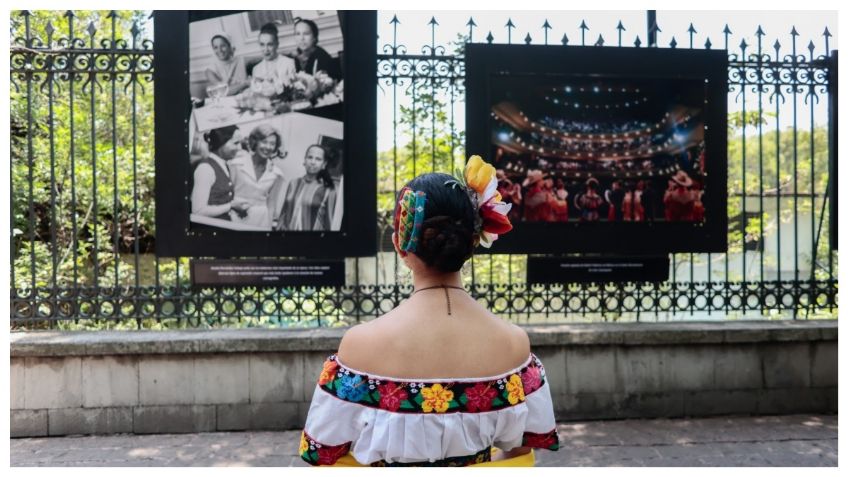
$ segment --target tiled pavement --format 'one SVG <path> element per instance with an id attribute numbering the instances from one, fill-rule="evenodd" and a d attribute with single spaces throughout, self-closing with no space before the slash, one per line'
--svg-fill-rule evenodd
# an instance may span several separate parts
<path id="1" fill-rule="evenodd" d="M 558 452 L 537 451 L 537 466 L 837 466 L 837 415 L 789 415 L 785 416 L 731 417 L 568 422 L 558 426 L 561 447 Z M 278 432 L 231 432 L 192 434 L 83 436 L 11 439 L 11 466 L 306 466 L 296 454 L 299 442 L 299 431 Z"/>

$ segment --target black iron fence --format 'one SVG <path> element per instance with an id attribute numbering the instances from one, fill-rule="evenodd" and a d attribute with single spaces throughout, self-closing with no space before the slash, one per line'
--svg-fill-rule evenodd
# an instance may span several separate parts
<path id="1" fill-rule="evenodd" d="M 423 172 L 451 170 L 463 161 L 463 45 L 468 42 L 495 42 L 493 32 L 483 35 L 472 17 L 453 42 L 436 44 L 437 19 L 428 22 L 432 40 L 415 51 L 398 42 L 400 19 L 380 16 L 388 23 L 393 38 L 381 38 L 375 80 L 380 100 L 382 124 L 391 122 L 391 146 L 379 151 L 378 194 L 382 243 L 377 256 L 347 260 L 347 286 L 335 288 L 295 287 L 196 289 L 189 284 L 187 259 L 160 259 L 155 256 L 153 169 L 152 37 L 148 15 L 140 12 L 13 12 L 11 47 L 11 323 L 14 328 L 111 328 L 336 326 L 374 317 L 391 309 L 411 292 L 410 278 L 387 243 L 393 198 L 405 181 Z M 706 38 L 702 47 L 728 50 L 731 116 L 729 120 L 729 252 L 721 254 L 673 254 L 670 281 L 657 283 L 533 285 L 525 282 L 526 255 L 482 255 L 470 260 L 463 277 L 470 292 L 494 312 L 519 322 L 767 318 L 835 318 L 837 255 L 830 245 L 829 185 L 830 123 L 816 123 L 822 109 L 832 105 L 830 75 L 835 71 L 828 30 L 823 32 L 824 48 L 796 44 L 797 32 L 792 28 L 790 45 L 766 45 L 762 28 L 757 31 L 755 44 L 733 44 L 734 34 L 727 26 L 716 41 Z M 675 37 L 659 46 L 657 18 L 650 16 L 645 45 L 637 34 L 632 47 L 684 48 Z M 614 46 L 600 35 L 594 42 L 586 22 L 580 23 L 580 44 L 607 48 L 624 47 L 620 21 Z M 520 42 L 545 44 L 556 36 L 546 20 L 535 39 L 528 32 Z M 509 19 L 498 43 L 520 39 Z M 695 48 L 695 27 L 691 24 L 685 47 Z M 570 45 L 567 34 L 557 42 Z"/>

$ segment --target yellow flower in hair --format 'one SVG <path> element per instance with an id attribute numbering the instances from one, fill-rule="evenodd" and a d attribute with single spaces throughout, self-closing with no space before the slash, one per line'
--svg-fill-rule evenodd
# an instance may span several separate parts
<path id="1" fill-rule="evenodd" d="M 493 166 L 483 161 L 479 155 L 473 155 L 467 162 L 465 170 L 465 177 L 467 185 L 477 193 L 483 195 L 492 180 L 496 175 L 496 171 Z"/>
<path id="2" fill-rule="evenodd" d="M 476 176 L 477 171 L 484 163 L 480 155 L 472 155 L 468 160 L 465 167 L 465 178 Z"/>

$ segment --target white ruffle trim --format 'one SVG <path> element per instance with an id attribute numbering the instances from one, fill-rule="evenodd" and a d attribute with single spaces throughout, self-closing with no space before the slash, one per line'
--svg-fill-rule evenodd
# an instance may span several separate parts
<path id="1" fill-rule="evenodd" d="M 471 455 L 493 445 L 505 451 L 521 445 L 524 432 L 547 433 L 556 427 L 549 384 L 546 380 L 543 386 L 528 395 L 523 403 L 494 411 L 477 413 L 460 412 L 439 414 L 423 413 L 400 413 L 366 406 L 341 400 L 316 386 L 304 431 L 321 444 L 334 446 L 352 442 L 351 453 L 359 463 L 369 463 L 382 460 L 389 462 L 409 462 L 434 461 L 450 457 Z"/>

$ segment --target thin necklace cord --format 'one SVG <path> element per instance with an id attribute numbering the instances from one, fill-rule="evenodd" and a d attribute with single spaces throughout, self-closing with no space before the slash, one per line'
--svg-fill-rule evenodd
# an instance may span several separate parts
<path id="1" fill-rule="evenodd" d="M 413 291 L 413 295 L 417 292 L 431 289 L 442 288 L 444 291 L 447 303 L 447 307 L 448 315 L 452 315 L 450 299 L 449 294 L 447 289 L 450 288 L 462 290 L 466 290 L 462 287 L 451 286 L 442 284 L 443 285 L 437 285 L 418 289 Z"/>

